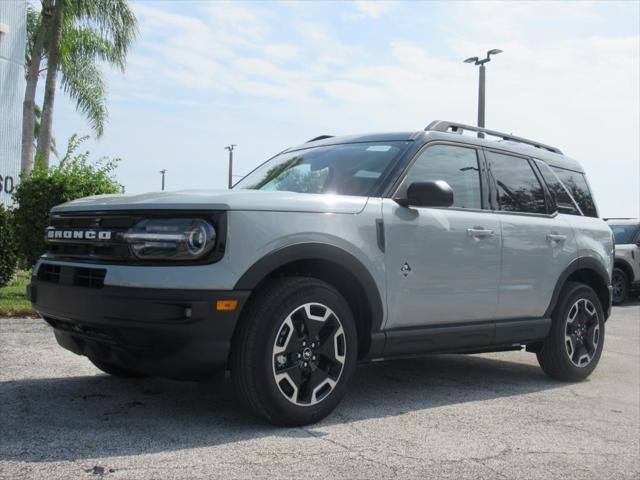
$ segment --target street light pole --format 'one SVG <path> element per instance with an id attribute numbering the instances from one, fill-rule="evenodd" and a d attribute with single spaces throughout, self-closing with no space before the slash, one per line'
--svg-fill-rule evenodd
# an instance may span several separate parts
<path id="1" fill-rule="evenodd" d="M 479 80 L 478 103 L 478 114 L 477 125 L 480 127 L 485 127 L 485 95 L 486 69 L 483 63 L 479 69 Z"/>
<path id="2" fill-rule="evenodd" d="M 229 157 L 228 178 L 228 189 L 231 189 L 233 185 L 232 175 L 233 167 L 233 152 L 234 148 L 238 145 L 234 144 L 231 144 L 223 148 L 229 151 Z"/>
<path id="3" fill-rule="evenodd" d="M 167 171 L 168 170 L 164 169 L 159 172 L 162 176 L 161 186 L 161 190 L 164 191 L 165 189 L 165 174 Z"/>
<path id="4" fill-rule="evenodd" d="M 492 49 L 487 52 L 487 56 L 483 59 L 479 59 L 479 57 L 472 57 L 468 58 L 463 62 L 468 63 L 472 63 L 476 66 L 479 66 L 479 77 L 478 100 L 478 118 L 477 123 L 478 127 L 485 128 L 485 101 L 486 79 L 486 69 L 485 64 L 491 60 L 491 56 L 502 53 L 502 50 L 496 49 Z M 485 135 L 480 131 L 477 136 L 482 139 Z"/>

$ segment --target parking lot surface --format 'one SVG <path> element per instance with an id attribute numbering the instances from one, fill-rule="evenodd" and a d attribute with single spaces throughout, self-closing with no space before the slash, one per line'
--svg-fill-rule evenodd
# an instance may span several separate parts
<path id="1" fill-rule="evenodd" d="M 444 355 L 361 365 L 358 370 L 350 392 L 333 415 L 318 424 L 304 428 L 278 429 L 255 420 L 236 404 L 229 379 L 206 383 L 178 382 L 158 379 L 120 380 L 98 372 L 88 361 L 58 347 L 49 328 L 39 319 L 0 319 L 0 479 L 33 478 L 60 479 L 84 478 L 137 479 L 248 478 L 347 479 L 416 478 L 639 479 L 640 471 L 640 303 L 615 308 L 606 326 L 605 350 L 599 366 L 589 379 L 579 384 L 565 384 L 549 380 L 538 367 L 534 354 L 515 352 L 466 356 Z"/>

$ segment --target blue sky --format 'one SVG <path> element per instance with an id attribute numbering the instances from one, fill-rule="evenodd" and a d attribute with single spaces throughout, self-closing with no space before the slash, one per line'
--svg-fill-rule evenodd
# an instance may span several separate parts
<path id="1" fill-rule="evenodd" d="M 140 36 L 131 52 L 125 74 L 109 71 L 109 122 L 103 139 L 86 144 L 96 156 L 122 157 L 117 179 L 132 193 L 160 189 L 160 169 L 167 168 L 167 189 L 226 188 L 226 143 L 236 143 L 236 173 L 244 173 L 282 149 L 321 134 L 339 134 L 391 130 L 420 130 L 435 118 L 475 123 L 477 70 L 461 61 L 495 47 L 505 51 L 488 65 L 487 126 L 556 145 L 585 164 L 603 216 L 640 215 L 640 2 L 283 2 L 229 2 L 147 1 L 132 3 L 140 24 Z M 53 126 L 59 144 L 73 133 L 90 133 L 85 122 L 61 93 Z"/>

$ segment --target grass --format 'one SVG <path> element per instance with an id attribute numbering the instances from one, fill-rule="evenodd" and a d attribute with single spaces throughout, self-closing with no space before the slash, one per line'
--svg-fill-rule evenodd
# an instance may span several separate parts
<path id="1" fill-rule="evenodd" d="M 0 288 L 0 317 L 18 317 L 31 316 L 35 315 L 31 307 L 31 303 L 26 297 L 26 287 L 30 280 L 30 271 L 19 271 L 15 279 L 13 280 L 5 287 Z"/>

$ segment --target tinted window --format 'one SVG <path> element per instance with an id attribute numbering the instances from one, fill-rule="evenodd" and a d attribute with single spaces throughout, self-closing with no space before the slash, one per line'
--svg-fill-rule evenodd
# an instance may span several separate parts
<path id="1" fill-rule="evenodd" d="M 480 173 L 476 149 L 445 145 L 434 145 L 426 149 L 414 163 L 407 174 L 408 180 L 407 185 L 416 181 L 429 181 L 444 180 L 450 185 L 454 193 L 453 207 L 481 209 L 481 188 Z"/>
<path id="2" fill-rule="evenodd" d="M 583 174 L 576 172 L 555 167 L 551 167 L 569 191 L 578 204 L 580 208 L 585 216 L 596 217 L 598 216 L 594 201 L 585 178 Z"/>
<path id="3" fill-rule="evenodd" d="M 609 226 L 613 232 L 615 239 L 616 244 L 629 244 L 633 243 L 639 228 L 637 225 L 618 225 L 610 224 Z"/>
<path id="4" fill-rule="evenodd" d="M 247 189 L 289 191 L 301 193 L 330 193 L 347 195 L 368 196 L 378 187 L 384 178 L 386 172 L 404 147 L 405 142 L 391 142 L 377 143 L 364 143 L 344 144 L 310 148 L 281 154 L 268 161 L 238 182 L 234 188 Z"/>
<path id="5" fill-rule="evenodd" d="M 492 152 L 486 152 L 491 164 L 492 173 L 498 187 L 497 200 L 500 210 L 507 211 L 535 213 L 546 213 L 545 198 L 543 189 L 534 172 L 532 167 L 526 159 Z"/>
<path id="6" fill-rule="evenodd" d="M 559 212 L 574 215 L 580 215 L 580 211 L 577 209 L 575 204 L 567 190 L 559 178 L 545 162 L 537 161 L 540 171 L 554 202 Z"/>

